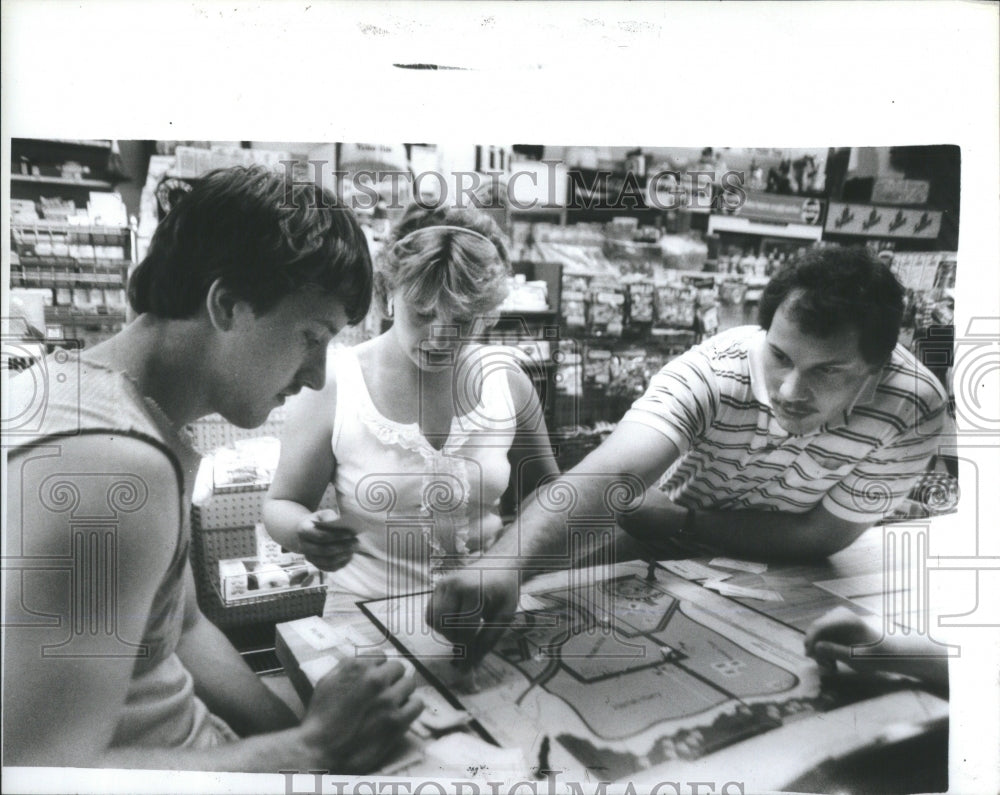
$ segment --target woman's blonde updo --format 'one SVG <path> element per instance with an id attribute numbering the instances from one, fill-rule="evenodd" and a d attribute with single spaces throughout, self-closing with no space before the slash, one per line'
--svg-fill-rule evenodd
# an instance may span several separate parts
<path id="1" fill-rule="evenodd" d="M 428 208 L 413 204 L 406 211 L 394 229 L 378 262 L 375 281 L 376 300 L 384 315 L 388 315 L 387 298 L 393 292 L 401 288 L 408 306 L 420 314 L 437 314 L 455 322 L 465 324 L 494 315 L 506 296 L 511 268 L 504 236 L 495 222 L 486 215 L 475 210 L 442 207 Z"/>

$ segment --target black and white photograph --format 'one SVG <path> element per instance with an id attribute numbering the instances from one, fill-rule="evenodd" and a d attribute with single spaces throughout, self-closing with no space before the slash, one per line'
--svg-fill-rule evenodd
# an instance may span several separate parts
<path id="1" fill-rule="evenodd" d="M 3 775 L 7 792 L 440 793 L 991 793 L 1000 785 L 1000 543 L 996 537 L 1000 438 L 1000 237 L 997 6 L 983 3 L 232 3 L 9 3 L 3 7 L 3 326 Z"/>

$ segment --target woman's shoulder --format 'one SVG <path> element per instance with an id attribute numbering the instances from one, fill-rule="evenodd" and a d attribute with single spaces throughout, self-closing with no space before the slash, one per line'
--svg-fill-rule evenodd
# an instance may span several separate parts
<path id="1" fill-rule="evenodd" d="M 352 346 L 343 348 L 340 355 L 343 362 L 356 362 L 363 372 L 367 372 L 376 366 L 379 351 L 384 343 L 382 336 L 377 336 Z"/>

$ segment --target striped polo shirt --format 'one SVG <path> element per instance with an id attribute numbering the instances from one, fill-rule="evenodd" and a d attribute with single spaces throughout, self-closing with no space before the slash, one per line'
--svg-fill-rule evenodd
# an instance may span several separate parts
<path id="1" fill-rule="evenodd" d="M 906 497 L 937 450 L 938 438 L 946 420 L 947 396 L 936 378 L 901 345 L 897 345 L 888 364 L 864 383 L 850 408 L 838 419 L 806 435 L 791 435 L 776 422 L 765 387 L 762 357 L 766 331 L 753 325 L 720 333 L 672 361 L 653 377 L 644 395 L 635 402 L 622 421 L 641 423 L 660 432 L 676 445 L 682 455 L 664 475 L 660 485 L 671 499 L 686 507 L 721 510 L 746 509 L 804 513 L 820 504 L 837 517 L 853 522 L 871 524 L 892 513 Z"/>

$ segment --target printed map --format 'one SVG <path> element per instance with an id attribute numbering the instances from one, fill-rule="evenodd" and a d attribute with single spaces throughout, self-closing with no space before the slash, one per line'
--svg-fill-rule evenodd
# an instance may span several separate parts
<path id="1" fill-rule="evenodd" d="M 673 760 L 695 760 L 796 719 L 829 709 L 828 697 L 821 696 L 816 666 L 801 654 L 801 637 L 791 630 L 661 570 L 650 581 L 644 569 L 625 565 L 608 572 L 603 580 L 562 573 L 562 583 L 526 595 L 509 630 L 482 663 L 470 671 L 455 663 L 453 648 L 421 621 L 428 593 L 364 603 L 363 608 L 443 692 L 469 710 L 489 736 L 501 744 L 526 748 L 541 768 L 586 773 L 604 780 L 616 780 Z"/>

